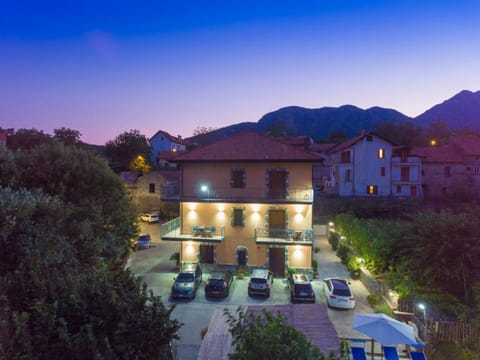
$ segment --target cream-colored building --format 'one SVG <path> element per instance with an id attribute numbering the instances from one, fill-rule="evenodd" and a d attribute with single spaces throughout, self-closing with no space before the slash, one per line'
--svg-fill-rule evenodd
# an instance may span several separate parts
<path id="1" fill-rule="evenodd" d="M 321 159 L 316 156 L 267 136 L 252 132 L 244 132 L 218 142 L 207 145 L 179 155 L 174 159 L 180 168 L 181 174 L 179 193 L 161 196 L 163 200 L 175 200 L 180 202 L 180 218 L 162 226 L 162 239 L 180 242 L 180 261 L 270 268 L 276 275 L 284 275 L 288 267 L 311 269 L 313 241 L 312 210 L 313 199 L 312 182 L 312 165 Z"/>

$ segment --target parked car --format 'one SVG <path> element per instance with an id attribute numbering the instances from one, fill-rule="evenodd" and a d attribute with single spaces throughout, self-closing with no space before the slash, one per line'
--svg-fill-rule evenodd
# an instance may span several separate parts
<path id="1" fill-rule="evenodd" d="M 159 215 L 155 213 L 151 212 L 147 212 L 140 215 L 140 220 L 144 222 L 151 223 L 156 223 L 160 221 Z"/>
<path id="2" fill-rule="evenodd" d="M 200 266 L 197 264 L 188 264 L 183 267 L 178 274 L 174 279 L 174 283 L 171 289 L 171 298 L 193 298 L 196 296 L 196 292 L 198 288 L 202 282 L 202 272 Z"/>
<path id="3" fill-rule="evenodd" d="M 142 233 L 144 234 L 140 234 L 136 239 L 134 245 L 137 250 L 142 249 L 146 249 L 150 248 L 151 244 L 151 238 L 149 234 L 147 233 Z"/>
<path id="4" fill-rule="evenodd" d="M 292 273 L 294 274 L 289 274 L 288 279 L 288 283 L 290 290 L 290 299 L 292 303 L 299 301 L 300 302 L 310 302 L 315 303 L 315 293 L 312 287 L 312 285 L 307 275 L 305 274 L 300 274 Z"/>
<path id="5" fill-rule="evenodd" d="M 223 271 L 214 271 L 206 282 L 205 285 L 205 297 L 227 297 L 229 294 L 230 288 L 234 278 L 232 272 L 228 270 Z"/>
<path id="6" fill-rule="evenodd" d="M 266 269 L 254 269 L 251 275 L 250 280 L 248 284 L 248 296 L 257 295 L 262 295 L 268 297 L 270 296 L 270 290 L 273 283 L 273 273 Z"/>
<path id="7" fill-rule="evenodd" d="M 352 293 L 350 289 L 349 284 L 346 280 L 341 279 L 329 278 L 325 278 L 323 285 L 325 294 L 327 299 L 327 303 L 329 307 L 351 309 L 355 308 L 355 298 Z"/>

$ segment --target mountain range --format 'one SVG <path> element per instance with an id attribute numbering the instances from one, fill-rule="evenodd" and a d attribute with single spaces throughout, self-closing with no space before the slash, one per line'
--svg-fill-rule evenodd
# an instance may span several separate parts
<path id="1" fill-rule="evenodd" d="M 349 138 L 356 136 L 361 130 L 372 130 L 374 123 L 392 121 L 398 123 L 411 122 L 418 126 L 424 127 L 435 121 L 444 121 L 449 128 L 456 129 L 467 128 L 473 130 L 480 130 L 480 91 L 475 92 L 464 90 L 449 99 L 434 106 L 418 116 L 413 118 L 407 116 L 396 110 L 378 107 L 372 107 L 368 109 L 362 109 L 352 105 L 345 105 L 338 107 L 325 107 L 314 109 L 310 109 L 297 106 L 288 106 L 266 114 L 260 118 L 258 122 L 244 122 L 217 129 L 208 134 L 208 142 L 215 141 L 245 130 L 275 133 L 275 131 L 282 131 L 288 135 L 293 136 L 308 135 L 315 140 L 328 138 L 331 131 L 344 131 Z M 188 140 L 197 141 L 199 137 L 193 137 Z"/>

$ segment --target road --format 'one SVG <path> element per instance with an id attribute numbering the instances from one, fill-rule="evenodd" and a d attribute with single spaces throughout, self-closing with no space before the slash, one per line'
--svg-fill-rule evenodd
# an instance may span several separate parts
<path id="1" fill-rule="evenodd" d="M 152 245 L 150 249 L 134 252 L 129 261 L 129 267 L 132 272 L 142 278 L 155 295 L 161 296 L 164 302 L 175 306 L 172 316 L 184 324 L 179 331 L 178 354 L 181 360 L 196 359 L 201 341 L 200 331 L 209 325 L 210 320 L 215 309 L 232 308 L 242 305 L 264 305 L 285 304 L 289 303 L 289 291 L 286 279 L 276 278 L 271 289 L 271 296 L 267 299 L 261 297 L 253 298 L 247 295 L 248 278 L 236 279 L 227 298 L 210 300 L 205 298 L 203 285 L 198 289 L 196 298 L 192 300 L 185 300 L 173 301 L 169 299 L 170 289 L 176 273 L 175 264 L 170 260 L 170 256 L 180 248 L 177 242 L 162 241 L 160 237 L 160 224 L 142 224 L 141 231 L 149 233 L 152 238 Z M 321 251 L 313 255 L 318 261 L 319 277 L 312 282 L 317 298 L 317 302 L 327 303 L 323 293 L 322 279 L 326 277 L 337 277 L 349 279 L 350 277 L 345 267 L 331 249 L 325 237 L 316 237 L 315 244 Z M 367 313 L 372 311 L 366 300 L 368 292 L 359 280 L 351 280 L 351 287 L 357 301 L 356 310 L 338 310 L 328 309 L 328 314 L 337 331 L 338 336 L 347 338 L 351 337 L 364 338 L 363 336 L 352 329 L 353 319 L 355 312 Z M 208 274 L 204 273 L 203 279 L 207 280 Z"/>

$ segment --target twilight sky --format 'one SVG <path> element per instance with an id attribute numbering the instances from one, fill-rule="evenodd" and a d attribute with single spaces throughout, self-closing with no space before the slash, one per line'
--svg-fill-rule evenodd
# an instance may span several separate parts
<path id="1" fill-rule="evenodd" d="M 165 1 L 77 0 L 42 1 L 14 0 L 0 3 L 0 128 L 36 128 L 49 133 L 62 126 L 81 131 L 84 142 L 103 144 L 126 130 L 137 129 L 149 138 L 160 128 L 174 135 L 191 136 L 197 126 L 220 127 L 246 121 L 256 122 L 266 113 L 291 104 L 311 108 L 349 104 L 364 108 L 378 106 L 394 108 L 409 116 L 415 116 L 464 89 L 475 91 L 480 88 L 480 0 L 317 0 Z"/>

